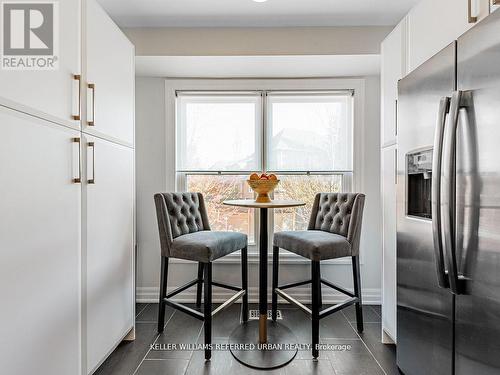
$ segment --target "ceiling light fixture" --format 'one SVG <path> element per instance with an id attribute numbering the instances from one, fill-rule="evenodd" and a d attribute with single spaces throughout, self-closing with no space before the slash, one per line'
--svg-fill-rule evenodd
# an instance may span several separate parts
<path id="1" fill-rule="evenodd" d="M 252 0 L 255 2 L 259 3 L 263 3 L 267 1 L 268 0 Z"/>

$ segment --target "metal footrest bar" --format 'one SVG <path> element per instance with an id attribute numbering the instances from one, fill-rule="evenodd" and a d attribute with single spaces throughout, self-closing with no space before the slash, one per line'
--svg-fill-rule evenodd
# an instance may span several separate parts
<path id="1" fill-rule="evenodd" d="M 306 313 L 310 315 L 312 314 L 311 310 L 303 304 L 287 294 L 278 288 L 275 288 L 275 292 L 280 296 L 289 302 L 295 305 L 299 308 Z"/>
<path id="2" fill-rule="evenodd" d="M 171 307 L 187 314 L 200 320 L 204 321 L 204 314 L 196 310 L 182 304 L 171 300 L 169 298 L 176 295 L 194 285 L 199 281 L 194 280 L 176 289 L 168 294 L 166 298 L 163 300 L 165 304 Z M 243 289 L 223 284 L 217 283 L 212 283 L 212 285 L 216 285 L 224 288 L 234 290 L 238 292 L 235 294 L 211 312 L 212 317 L 218 313 L 224 310 L 230 306 L 247 293 Z"/>
<path id="3" fill-rule="evenodd" d="M 242 290 L 241 288 L 217 282 L 211 282 L 212 286 L 219 287 L 231 290 L 238 291 Z"/>
<path id="4" fill-rule="evenodd" d="M 245 290 L 240 289 L 239 292 L 238 292 L 231 297 L 222 304 L 212 311 L 212 317 L 216 315 L 218 313 L 224 310 L 230 306 L 234 303 L 245 294 Z"/>
<path id="5" fill-rule="evenodd" d="M 193 286 L 197 284 L 198 280 L 193 280 L 182 286 L 176 289 L 169 293 L 167 293 L 166 298 L 170 298 Z"/>
<path id="6" fill-rule="evenodd" d="M 330 315 L 334 313 L 359 301 L 358 297 L 353 297 L 343 302 L 327 308 L 319 312 L 319 318 L 321 319 Z"/>
<path id="7" fill-rule="evenodd" d="M 281 286 L 277 287 L 282 290 L 291 288 L 303 285 L 309 284 L 313 281 L 309 280 L 305 280 L 307 281 L 304 281 L 288 284 Z"/>
<path id="8" fill-rule="evenodd" d="M 204 319 L 204 314 L 198 311 L 179 303 L 175 302 L 172 301 L 166 298 L 162 301 L 164 301 L 164 303 L 171 307 L 187 314 L 193 317 L 203 321 Z"/>
<path id="9" fill-rule="evenodd" d="M 355 294 L 344 288 L 330 282 L 330 281 L 323 279 L 321 279 L 321 283 L 325 284 L 325 285 L 338 291 L 342 293 L 351 297 L 355 297 Z"/>

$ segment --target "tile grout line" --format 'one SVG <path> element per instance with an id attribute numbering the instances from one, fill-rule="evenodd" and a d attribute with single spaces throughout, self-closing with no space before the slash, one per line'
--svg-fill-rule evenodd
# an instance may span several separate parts
<path id="1" fill-rule="evenodd" d="M 188 369 L 190 364 L 193 357 L 194 351 L 191 351 L 191 353 L 185 370 L 183 374 L 187 374 L 186 373 Z M 196 340 L 195 344 L 197 344 L 201 335 L 201 333 L 204 327 L 204 324 L 201 324 L 200 330 L 196 339 Z"/>
<path id="2" fill-rule="evenodd" d="M 140 310 L 141 311 L 137 313 L 137 310 L 136 313 L 136 318 L 135 316 L 136 320 L 137 320 L 137 319 L 144 311 L 147 307 L 148 307 L 149 303 L 146 303 L 144 307 Z"/>
<path id="3" fill-rule="evenodd" d="M 377 359 L 359 334 L 358 332 L 347 318 L 344 313 L 345 312 L 341 311 L 342 314 L 348 323 L 354 331 L 368 351 L 380 368 L 385 375 L 387 375 L 386 371 L 385 370 L 381 365 Z"/>
<path id="4" fill-rule="evenodd" d="M 372 311 L 374 311 L 376 315 L 380 318 L 382 318 L 381 314 L 379 314 L 377 310 L 375 310 L 370 304 L 370 309 L 371 307 Z"/>
<path id="5" fill-rule="evenodd" d="M 155 339 L 151 345 L 150 343 L 150 346 L 148 350 L 133 373 L 131 374 L 134 375 L 135 375 L 142 364 L 151 350 L 151 346 L 155 344 L 161 335 L 161 333 L 158 333 Z M 164 327 L 165 328 L 166 326 L 170 321 L 176 312 L 175 309 L 165 324 Z"/>

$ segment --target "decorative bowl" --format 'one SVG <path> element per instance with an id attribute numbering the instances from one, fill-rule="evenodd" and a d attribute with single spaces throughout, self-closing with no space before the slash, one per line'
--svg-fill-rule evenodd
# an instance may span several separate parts
<path id="1" fill-rule="evenodd" d="M 246 180 L 251 189 L 258 194 L 254 202 L 261 203 L 270 203 L 271 201 L 269 194 L 272 193 L 280 181 L 281 180 L 272 180 L 261 179 L 257 180 Z"/>

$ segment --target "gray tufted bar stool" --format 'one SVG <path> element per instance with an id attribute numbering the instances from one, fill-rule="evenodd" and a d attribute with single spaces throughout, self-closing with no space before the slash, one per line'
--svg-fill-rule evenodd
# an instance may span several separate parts
<path id="1" fill-rule="evenodd" d="M 247 253 L 247 236 L 241 233 L 229 232 L 211 231 L 203 197 L 201 193 L 159 193 L 154 195 L 158 224 L 161 249 L 161 272 L 158 323 L 158 332 L 164 332 L 164 318 L 166 305 L 188 314 L 204 322 L 205 348 L 205 359 L 209 360 L 211 356 L 211 322 L 214 315 L 228 307 L 242 297 L 242 321 L 248 321 L 248 288 Z M 241 288 L 212 281 L 212 261 L 241 249 L 242 275 L 242 284 Z M 168 266 L 170 258 L 178 258 L 198 262 L 198 274 L 196 279 L 172 291 L 167 293 Z M 202 312 L 171 300 L 170 298 L 197 284 L 197 291 L 196 306 L 201 307 L 202 285 L 204 290 L 204 307 Z M 232 297 L 212 311 L 212 286 L 222 287 L 236 292 Z"/>
<path id="2" fill-rule="evenodd" d="M 363 328 L 359 257 L 359 247 L 365 196 L 359 193 L 318 193 L 315 198 L 307 231 L 287 231 L 275 233 L 273 243 L 272 319 L 276 322 L 277 314 L 277 301 L 278 295 L 296 305 L 311 316 L 312 322 L 312 353 L 314 358 L 318 358 L 319 352 L 317 346 L 319 342 L 319 320 L 355 303 L 356 311 L 357 330 L 361 333 Z M 311 260 L 311 280 L 278 286 L 279 254 L 279 248 L 287 250 Z M 352 257 L 354 288 L 353 292 L 321 278 L 320 263 L 323 260 L 340 258 L 348 256 Z M 322 309 L 321 284 L 328 286 L 348 296 L 347 301 Z M 312 299 L 311 309 L 287 294 L 283 290 L 311 283 Z"/>

